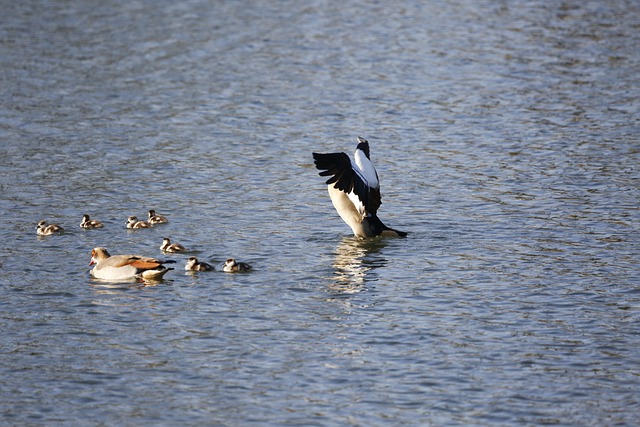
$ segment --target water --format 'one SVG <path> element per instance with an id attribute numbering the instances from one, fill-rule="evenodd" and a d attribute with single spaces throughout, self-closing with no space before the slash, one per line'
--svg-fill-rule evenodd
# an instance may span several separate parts
<path id="1" fill-rule="evenodd" d="M 19 2 L 6 7 L 0 21 L 0 204 L 3 214 L 0 256 L 1 355 L 0 420 L 4 425 L 369 425 L 636 425 L 640 410 L 639 127 L 640 11 L 636 2 L 456 1 L 385 3 L 354 2 L 189 2 Z M 382 184 L 383 202 L 379 215 L 388 225 L 411 232 L 407 239 L 357 241 L 335 213 L 312 161 L 311 152 L 353 151 L 357 134 L 369 139 Z M 164 235 L 193 249 L 195 256 L 219 266 L 229 255 L 253 264 L 256 271 L 239 276 L 215 272 L 190 275 L 181 270 L 188 255 L 174 255 L 178 267 L 159 284 L 99 282 L 89 276 L 90 249 L 103 245 L 113 252 L 157 256 Z M 144 216 L 149 208 L 169 217 L 169 225 L 129 232 L 123 227 L 128 215 Z M 42 218 L 67 227 L 63 236 L 36 238 L 34 226 Z M 84 212 L 107 223 L 105 229 L 86 231 L 77 227 Z"/>

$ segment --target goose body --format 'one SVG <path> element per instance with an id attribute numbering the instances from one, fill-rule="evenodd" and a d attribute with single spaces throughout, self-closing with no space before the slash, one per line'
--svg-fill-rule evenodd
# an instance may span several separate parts
<path id="1" fill-rule="evenodd" d="M 321 170 L 320 175 L 330 177 L 326 182 L 330 197 L 336 210 L 345 223 L 349 225 L 356 237 L 372 237 L 382 235 L 392 235 L 404 237 L 408 234 L 388 227 L 377 217 L 377 211 L 381 204 L 379 178 L 374 166 L 370 159 L 370 151 L 368 141 L 358 136 L 358 144 L 352 161 L 346 153 L 331 153 L 327 154 L 313 153 L 314 161 L 317 169 Z"/>
<path id="2" fill-rule="evenodd" d="M 111 280 L 115 281 L 139 278 L 154 280 L 160 280 L 168 271 L 174 269 L 165 267 L 163 264 L 172 262 L 174 261 L 162 261 L 157 259 L 135 255 L 117 255 L 111 256 L 105 247 L 97 247 L 92 250 L 90 266 L 95 265 L 91 271 L 91 275 L 98 279 Z"/>
<path id="3" fill-rule="evenodd" d="M 46 236 L 55 234 L 59 234 L 64 232 L 64 228 L 56 224 L 48 224 L 46 220 L 42 220 L 37 224 L 36 229 L 37 235 L 42 236 Z"/>

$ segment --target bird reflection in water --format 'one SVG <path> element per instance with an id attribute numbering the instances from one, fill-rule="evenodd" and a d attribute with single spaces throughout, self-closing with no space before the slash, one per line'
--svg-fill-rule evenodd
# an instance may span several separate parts
<path id="1" fill-rule="evenodd" d="M 110 281 L 101 279 L 91 278 L 89 285 L 93 289 L 96 294 L 109 295 L 119 295 L 127 292 L 133 289 L 142 289 L 150 287 L 154 287 L 165 282 L 165 280 L 152 280 L 136 278 L 132 278 L 128 280 L 114 281 Z"/>
<path id="2" fill-rule="evenodd" d="M 384 239 L 378 238 L 365 239 L 354 237 L 345 237 L 340 242 L 336 249 L 335 259 L 333 265 L 335 271 L 330 283 L 328 286 L 333 292 L 351 294 L 360 292 L 365 289 L 366 283 L 372 281 L 371 274 L 371 270 L 382 266 L 387 263 L 385 259 L 371 256 L 379 252 L 385 245 Z"/>

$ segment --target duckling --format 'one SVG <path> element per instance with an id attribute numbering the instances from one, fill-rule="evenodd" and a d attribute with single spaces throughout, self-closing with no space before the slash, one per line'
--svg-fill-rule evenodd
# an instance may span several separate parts
<path id="1" fill-rule="evenodd" d="M 152 226 L 147 222 L 145 221 L 139 221 L 136 216 L 129 216 L 127 220 L 126 227 L 130 229 L 149 228 Z"/>
<path id="2" fill-rule="evenodd" d="M 45 236 L 54 234 L 58 233 L 59 234 L 64 232 L 64 228 L 56 224 L 47 224 L 47 220 L 42 220 L 36 225 L 37 235 L 41 236 Z"/>
<path id="3" fill-rule="evenodd" d="M 82 218 L 82 220 L 80 224 L 80 227 L 86 229 L 98 228 L 102 228 L 104 226 L 102 222 L 94 219 L 90 219 L 90 217 L 88 214 L 84 214 Z"/>
<path id="4" fill-rule="evenodd" d="M 213 266 L 207 263 L 203 262 L 199 262 L 197 258 L 195 257 L 190 257 L 187 262 L 185 266 L 185 270 L 190 271 L 210 271 L 215 270 Z"/>
<path id="5" fill-rule="evenodd" d="M 186 251 L 186 248 L 182 245 L 178 243 L 171 243 L 169 238 L 164 237 L 166 238 L 163 238 L 163 242 L 160 248 L 161 251 L 169 253 L 182 252 Z"/>
<path id="6" fill-rule="evenodd" d="M 147 221 L 150 225 L 154 225 L 168 222 L 167 218 L 161 215 L 156 214 L 155 210 L 149 210 L 148 213 L 148 217 Z"/>
<path id="7" fill-rule="evenodd" d="M 223 271 L 228 273 L 243 272 L 244 272 L 249 270 L 253 268 L 248 264 L 243 262 L 238 262 L 234 259 L 230 257 L 225 263 L 223 267 Z"/>

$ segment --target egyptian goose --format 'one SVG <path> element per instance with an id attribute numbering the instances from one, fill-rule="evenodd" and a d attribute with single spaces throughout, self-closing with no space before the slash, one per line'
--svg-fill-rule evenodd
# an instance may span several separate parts
<path id="1" fill-rule="evenodd" d="M 372 237 L 382 235 L 392 235 L 404 237 L 408 234 L 388 227 L 377 217 L 377 211 L 381 203 L 381 199 L 378 175 L 370 159 L 370 151 L 368 141 L 358 136 L 358 144 L 354 154 L 354 160 L 351 160 L 345 152 L 324 154 L 313 153 L 314 161 L 317 169 L 321 170 L 320 176 L 331 176 L 326 182 L 332 203 L 342 219 L 350 226 L 355 236 L 360 237 Z"/>
<path id="2" fill-rule="evenodd" d="M 207 263 L 203 262 L 199 262 L 197 258 L 195 257 L 190 257 L 187 262 L 185 266 L 185 270 L 190 271 L 210 271 L 215 270 L 213 266 Z"/>
<path id="3" fill-rule="evenodd" d="M 92 250 L 90 266 L 95 265 L 91 271 L 91 275 L 97 279 L 112 280 L 116 281 L 137 278 L 156 280 L 162 279 L 165 273 L 174 268 L 166 268 L 163 264 L 176 262 L 171 260 L 163 261 L 153 258 L 134 255 L 117 255 L 111 256 L 105 247 L 97 247 Z"/>

